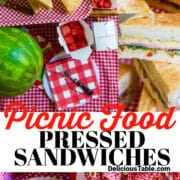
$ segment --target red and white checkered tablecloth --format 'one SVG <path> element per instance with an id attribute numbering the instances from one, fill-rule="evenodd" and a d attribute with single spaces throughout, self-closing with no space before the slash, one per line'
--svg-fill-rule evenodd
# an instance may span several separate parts
<path id="1" fill-rule="evenodd" d="M 27 180 L 31 178 L 42 178 L 40 179 L 44 178 L 55 178 L 53 179 L 57 178 L 59 180 L 76 180 L 76 173 L 33 173 L 27 172 L 29 173 L 0 173 L 0 180 Z M 47 180 L 49 179 L 45 179 Z"/>
<path id="2" fill-rule="evenodd" d="M 79 8 L 74 12 L 70 14 L 66 12 L 66 11 L 62 3 L 58 0 L 53 0 L 54 8 L 50 11 L 45 10 L 41 8 L 39 13 L 37 14 L 31 15 L 27 15 L 17 11 L 11 9 L 5 8 L 7 7 L 0 6 L 0 26 L 14 26 L 27 25 L 34 24 L 49 23 L 67 21 L 85 19 L 91 12 L 93 7 L 92 5 L 92 1 L 90 0 L 83 0 L 83 1 Z M 13 2 L 14 2 L 27 7 L 29 6 L 26 0 L 13 0 Z"/>
<path id="3" fill-rule="evenodd" d="M 99 86 L 101 91 L 101 97 L 97 99 L 92 99 L 90 102 L 83 106 L 78 108 L 79 111 L 87 111 L 100 112 L 103 105 L 109 103 L 118 104 L 118 50 L 112 50 L 110 51 L 98 51 L 100 52 L 93 51 L 92 56 L 92 60 L 94 60 L 99 70 L 100 78 L 100 82 Z M 44 91 L 40 90 L 37 86 L 33 86 L 30 90 L 23 95 L 11 98 L 0 98 L 0 111 L 3 111 L 6 106 L 10 103 L 15 102 L 21 102 L 26 105 L 28 111 L 32 111 L 31 108 L 33 106 L 37 106 L 36 111 L 42 112 L 43 111 L 51 112 L 56 110 L 54 103 L 49 99 Z M 56 46 L 58 46 L 56 28 L 58 24 L 43 24 L 41 25 L 37 25 L 29 26 L 28 28 L 45 37 L 46 39 L 51 41 Z M 118 32 L 118 17 L 114 16 L 110 17 L 104 17 L 97 21 L 103 21 L 114 20 L 116 24 L 117 30 Z M 98 20 L 94 18 L 89 18 L 86 20 L 91 26 L 94 21 Z M 70 111 L 68 108 L 64 111 Z"/>
<path id="4" fill-rule="evenodd" d="M 83 177 L 82 178 L 84 179 L 76 179 L 78 178 L 78 174 L 76 173 L 0 173 L 0 180 L 27 180 L 27 178 L 40 177 L 48 177 L 60 179 L 65 180 L 103 180 L 103 178 L 110 180 L 113 178 L 115 180 L 180 180 L 180 173 L 150 173 L 144 172 L 132 173 L 128 173 L 128 175 L 124 175 L 121 173 L 113 172 L 110 172 L 106 173 L 96 173 L 94 177 L 90 178 L 89 173 L 85 173 Z"/>
<path id="5" fill-rule="evenodd" d="M 180 180 L 180 173 L 169 173 L 153 172 L 130 172 L 125 175 L 126 174 L 115 172 L 106 172 L 102 173 L 96 173 L 94 177 L 93 175 L 91 179 L 90 176 L 93 173 L 84 173 L 85 177 L 85 180 Z"/>
<path id="6" fill-rule="evenodd" d="M 102 174 L 102 179 L 105 180 L 118 180 L 116 179 L 120 180 L 122 176 L 121 177 L 121 173 L 117 172 L 105 172 L 103 173 Z"/>

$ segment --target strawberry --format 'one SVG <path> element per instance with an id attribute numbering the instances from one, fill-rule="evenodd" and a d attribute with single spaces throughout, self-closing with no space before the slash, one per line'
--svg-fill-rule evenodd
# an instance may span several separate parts
<path id="1" fill-rule="evenodd" d="M 75 42 L 74 37 L 71 35 L 69 35 L 64 38 L 67 44 L 71 44 Z"/>
<path id="2" fill-rule="evenodd" d="M 77 46 L 78 48 L 82 48 L 87 46 L 87 42 L 85 41 L 79 41 L 81 42 L 77 42 Z"/>
<path id="3" fill-rule="evenodd" d="M 94 1 L 93 2 L 93 8 L 98 8 L 98 4 Z"/>
<path id="4" fill-rule="evenodd" d="M 104 8 L 111 8 L 112 4 L 110 0 L 105 0 L 104 5 L 103 3 Z"/>
<path id="5" fill-rule="evenodd" d="M 75 36 L 81 34 L 81 36 L 84 32 L 83 28 L 81 27 L 83 26 L 78 25 L 76 26 L 72 29 L 72 35 Z"/>
<path id="6" fill-rule="evenodd" d="M 104 0 L 100 0 L 98 4 L 99 6 L 99 7 L 103 8 L 104 6 Z"/>
<path id="7" fill-rule="evenodd" d="M 64 37 L 70 35 L 71 33 L 71 28 L 69 27 L 70 26 L 66 24 L 60 27 L 62 33 Z"/>
<path id="8" fill-rule="evenodd" d="M 95 0 L 92 2 L 96 2 L 94 3 L 98 4 L 99 0 Z"/>
<path id="9" fill-rule="evenodd" d="M 68 47 L 70 51 L 74 51 L 74 50 L 78 49 L 77 45 L 74 43 L 70 44 L 68 44 Z"/>
<path id="10" fill-rule="evenodd" d="M 84 35 L 83 33 L 83 35 L 79 34 L 80 35 L 75 36 L 75 40 L 78 41 L 86 41 L 86 39 Z"/>
<path id="11" fill-rule="evenodd" d="M 73 28 L 76 26 L 80 25 L 78 21 L 73 21 L 69 23 L 70 27 Z"/>
<path id="12" fill-rule="evenodd" d="M 77 21 L 73 21 L 69 23 L 62 26 L 61 25 L 61 30 L 65 40 L 68 47 L 69 51 L 74 51 L 78 49 L 83 48 L 87 46 L 87 41 L 85 37 L 83 26 Z"/>

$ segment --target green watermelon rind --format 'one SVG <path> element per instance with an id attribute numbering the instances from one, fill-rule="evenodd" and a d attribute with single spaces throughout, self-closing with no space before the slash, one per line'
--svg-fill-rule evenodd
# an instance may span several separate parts
<path id="1" fill-rule="evenodd" d="M 30 35 L 26 32 L 20 29 L 16 28 L 8 27 L 0 28 L 0 97 L 8 97 L 20 95 L 30 89 L 36 80 L 42 72 L 43 66 L 43 58 L 42 51 L 39 45 L 35 39 Z"/>

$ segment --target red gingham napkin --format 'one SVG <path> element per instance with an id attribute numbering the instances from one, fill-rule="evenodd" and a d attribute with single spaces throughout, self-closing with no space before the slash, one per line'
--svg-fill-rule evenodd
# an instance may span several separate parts
<path id="1" fill-rule="evenodd" d="M 80 60 L 69 58 L 64 58 L 66 59 L 61 59 L 57 61 L 50 63 L 46 64 L 46 69 L 49 81 L 50 86 L 52 91 L 53 97 L 56 103 L 58 109 L 61 110 L 65 108 L 71 108 L 79 105 L 80 104 L 84 104 L 88 102 L 91 98 L 98 98 L 100 93 L 100 92 L 96 76 L 92 62 L 90 57 L 85 63 Z M 86 93 L 79 87 L 68 77 L 62 72 L 66 69 L 74 79 L 75 78 L 82 82 L 85 85 L 90 88 L 93 92 L 92 96 L 91 96 Z"/>
<path id="2" fill-rule="evenodd" d="M 92 9 L 92 4 L 91 0 L 83 0 L 83 1 L 79 8 L 74 12 L 70 14 L 66 12 L 66 11 L 63 5 L 60 0 L 55 0 L 53 1 L 54 7 L 51 11 L 47 11 L 41 8 L 41 9 L 39 13 L 34 15 L 27 15 L 17 11 L 15 11 L 11 9 L 7 9 L 6 7 L 0 6 L 0 26 L 13 26 L 28 25 L 32 24 L 51 23 L 56 22 L 58 23 L 64 21 L 68 21 L 84 19 L 91 13 Z M 19 4 L 27 7 L 29 6 L 26 0 L 14 0 L 13 2 L 19 3 Z"/>
<path id="3" fill-rule="evenodd" d="M 101 112 L 102 106 L 107 103 L 118 104 L 118 50 L 113 50 L 111 51 L 101 51 L 99 52 L 93 51 L 92 56 L 92 60 L 94 60 L 99 70 L 100 77 L 100 81 L 101 97 L 96 99 L 92 99 L 90 102 L 83 106 L 78 108 L 78 111 L 88 111 Z M 15 102 L 21 102 L 26 105 L 28 111 L 30 112 L 32 111 L 31 107 L 36 105 L 36 111 L 41 112 L 43 111 L 48 112 L 56 111 L 54 103 L 47 97 L 46 93 L 34 85 L 29 91 L 20 96 L 15 97 L 11 98 L 0 98 L 0 111 L 4 111 L 5 107 L 10 103 Z M 28 28 L 41 35 L 49 41 L 51 41 L 58 48 L 58 42 L 56 30 L 57 24 L 42 24 L 38 25 L 28 26 Z M 113 16 L 109 17 L 104 17 L 100 19 L 101 21 L 114 20 L 118 31 L 119 26 L 118 19 L 117 16 Z M 95 18 L 89 18 L 85 21 L 91 26 L 93 22 L 98 20 Z M 66 111 L 70 111 L 68 108 Z"/>

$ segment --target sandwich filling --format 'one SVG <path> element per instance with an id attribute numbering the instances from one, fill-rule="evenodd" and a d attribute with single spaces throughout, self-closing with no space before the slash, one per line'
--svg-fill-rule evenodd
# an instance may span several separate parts
<path id="1" fill-rule="evenodd" d="M 141 61 L 135 60 L 135 66 L 142 79 L 149 91 L 152 97 L 157 100 L 157 102 L 161 108 L 162 109 L 166 109 L 166 107 L 168 107 L 167 99 L 166 96 L 163 95 L 164 93 L 158 89 L 157 84 L 155 84 L 153 80 L 150 78 L 148 77 L 150 77 L 141 63 Z"/>
<path id="2" fill-rule="evenodd" d="M 178 14 L 158 14 L 154 15 L 154 23 L 152 24 L 150 15 L 142 17 L 134 16 L 121 24 L 120 25 L 121 32 L 120 43 L 120 57 L 125 58 L 134 58 L 150 60 L 165 61 L 171 62 L 180 63 L 180 13 Z"/>
<path id="3" fill-rule="evenodd" d="M 180 62 L 180 50 L 173 50 L 153 48 L 149 48 L 144 46 L 130 45 L 121 45 L 119 49 L 119 56 L 122 58 L 135 58 L 144 60 L 149 60 L 154 61 L 154 60 L 158 61 L 162 61 L 171 62 L 179 64 Z"/>

